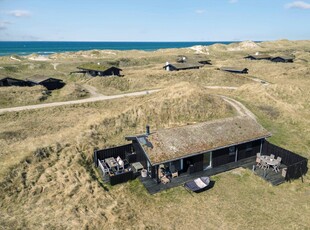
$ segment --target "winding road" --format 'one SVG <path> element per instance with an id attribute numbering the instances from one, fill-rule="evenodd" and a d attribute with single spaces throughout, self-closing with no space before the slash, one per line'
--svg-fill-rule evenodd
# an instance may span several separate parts
<path id="1" fill-rule="evenodd" d="M 50 103 L 33 105 L 24 106 L 0 109 L 0 113 L 10 112 L 14 112 L 27 110 L 38 109 L 43 108 L 60 106 L 67 105 L 79 104 L 92 102 L 108 100 L 126 97 L 137 96 L 145 95 L 159 91 L 160 90 L 146 90 L 148 91 L 143 91 L 130 93 L 115 95 L 108 96 L 102 95 L 94 97 L 83 99 L 71 101 L 59 102 Z"/>
<path id="2" fill-rule="evenodd" d="M 58 102 L 42 104 L 24 106 L 7 108 L 0 109 L 0 113 L 10 112 L 14 112 L 28 110 L 44 108 L 60 106 L 67 105 L 79 104 L 93 102 L 116 99 L 119 98 L 144 95 L 160 91 L 160 89 L 154 90 L 141 91 L 137 92 L 123 94 L 107 96 L 98 93 L 96 88 L 88 85 L 83 86 L 91 93 L 91 97 L 89 98 L 77 100 L 61 102 Z M 234 99 L 221 95 L 217 95 L 232 106 L 237 112 L 239 116 L 246 116 L 256 120 L 255 115 L 240 102 Z M 224 89 L 233 90 L 237 89 L 237 87 L 217 86 L 207 86 L 206 88 L 214 89 L 218 89 L 220 88 Z"/>

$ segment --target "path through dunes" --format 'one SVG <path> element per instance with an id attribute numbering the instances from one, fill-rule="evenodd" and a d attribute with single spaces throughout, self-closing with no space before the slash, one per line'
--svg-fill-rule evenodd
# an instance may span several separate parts
<path id="1" fill-rule="evenodd" d="M 58 102 L 43 104 L 25 106 L 8 108 L 0 109 L 0 113 L 11 112 L 15 112 L 19 111 L 37 109 L 51 107 L 67 105 L 79 104 L 92 102 L 108 100 L 120 98 L 124 97 L 137 96 L 145 95 L 150 93 L 154 93 L 160 90 L 150 90 L 148 91 L 143 91 L 117 95 L 107 96 L 102 95 L 102 96 L 93 97 L 85 99 L 77 100 L 72 101 Z"/>

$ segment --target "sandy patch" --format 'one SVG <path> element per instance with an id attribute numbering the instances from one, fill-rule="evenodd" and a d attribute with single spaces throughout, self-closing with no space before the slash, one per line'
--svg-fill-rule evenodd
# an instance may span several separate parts
<path id="1" fill-rule="evenodd" d="M 198 46 L 194 46 L 189 48 L 195 51 L 195 53 L 201 54 L 204 54 L 209 55 L 209 51 L 207 47 L 199 45 Z"/>
<path id="2" fill-rule="evenodd" d="M 27 58 L 30 60 L 39 61 L 48 61 L 49 59 L 49 58 L 45 56 L 39 55 L 39 56 L 31 57 Z"/>

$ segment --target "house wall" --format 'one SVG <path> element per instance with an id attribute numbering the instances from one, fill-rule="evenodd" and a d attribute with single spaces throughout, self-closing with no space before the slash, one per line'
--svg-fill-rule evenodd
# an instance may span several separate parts
<path id="1" fill-rule="evenodd" d="M 203 170 L 203 154 L 199 154 L 201 155 L 191 156 L 193 157 L 184 158 L 183 163 L 183 172 L 194 173 L 194 172 L 198 172 Z"/>
<path id="2" fill-rule="evenodd" d="M 256 153 L 260 152 L 261 144 L 261 140 L 255 140 L 257 141 L 253 141 L 243 144 L 237 145 L 235 146 L 235 150 L 236 154 L 231 156 L 229 156 L 229 147 L 213 151 L 212 152 L 212 168 L 216 167 L 227 164 L 227 163 L 234 162 L 235 160 L 236 155 L 237 155 L 237 161 L 238 161 L 245 158 L 251 157 L 256 155 Z M 204 153 L 201 154 L 196 156 L 195 156 L 187 158 L 184 158 L 184 172 L 189 172 L 188 165 L 191 164 L 195 167 L 194 168 L 189 170 L 193 172 L 203 171 L 203 157 Z"/>
<path id="3" fill-rule="evenodd" d="M 135 150 L 136 154 L 136 161 L 141 163 L 145 169 L 146 167 L 147 169 L 147 158 L 144 153 L 144 152 L 139 143 L 135 140 L 134 141 L 133 139 L 132 144 Z"/>
<path id="4" fill-rule="evenodd" d="M 114 75 L 119 76 L 120 74 L 120 70 L 116 68 L 111 68 L 103 72 L 105 74 L 103 75 L 109 76 L 113 76 Z"/>
<path id="5" fill-rule="evenodd" d="M 63 81 L 57 80 L 49 79 L 51 80 L 47 80 L 41 83 L 41 85 L 42 85 L 48 89 L 49 90 L 53 90 L 62 88 L 65 84 L 66 83 L 61 82 Z"/>
<path id="6" fill-rule="evenodd" d="M 274 58 L 270 61 L 275 62 L 284 62 L 282 63 L 290 62 L 294 62 L 292 60 L 288 60 L 278 57 L 276 58 Z"/>
<path id="7" fill-rule="evenodd" d="M 107 158 L 113 157 L 116 158 L 119 156 L 123 159 L 127 158 L 126 157 L 126 154 L 130 153 L 134 150 L 132 144 L 128 144 L 126 145 L 118 146 L 110 148 L 99 150 L 95 150 L 93 160 L 94 160 L 94 164 L 98 167 L 98 160 L 103 160 Z"/>

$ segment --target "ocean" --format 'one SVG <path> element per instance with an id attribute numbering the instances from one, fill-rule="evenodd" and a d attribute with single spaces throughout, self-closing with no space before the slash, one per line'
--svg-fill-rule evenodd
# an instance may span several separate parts
<path id="1" fill-rule="evenodd" d="M 183 48 L 198 45 L 208 46 L 217 43 L 224 44 L 228 44 L 233 43 L 232 41 L 206 42 L 68 42 L 56 42 L 40 41 L 36 42 L 32 41 L 0 41 L 0 56 L 14 55 L 18 55 L 22 56 L 31 54 L 48 55 L 55 53 L 68 52 L 72 52 L 90 50 L 96 49 L 101 50 L 137 50 L 152 51 L 160 49 L 173 48 Z"/>

